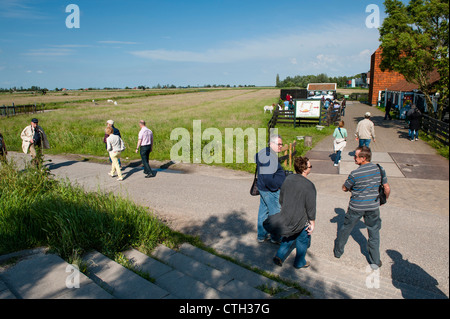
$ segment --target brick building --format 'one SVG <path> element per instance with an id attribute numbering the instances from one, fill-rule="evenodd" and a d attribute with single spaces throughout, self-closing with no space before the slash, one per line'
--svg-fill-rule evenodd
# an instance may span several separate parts
<path id="1" fill-rule="evenodd" d="M 370 78 L 369 85 L 369 105 L 375 106 L 378 102 L 380 97 L 380 91 L 384 91 L 394 85 L 400 82 L 405 80 L 403 76 L 397 72 L 391 71 L 387 71 L 383 72 L 380 68 L 381 58 L 381 54 L 382 50 L 380 46 L 371 56 Z"/>

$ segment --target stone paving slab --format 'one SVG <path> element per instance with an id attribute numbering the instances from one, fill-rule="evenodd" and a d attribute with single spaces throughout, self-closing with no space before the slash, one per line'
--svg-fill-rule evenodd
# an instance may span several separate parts
<path id="1" fill-rule="evenodd" d="M 270 296 L 262 291 L 253 286 L 239 280 L 236 280 L 233 276 L 218 269 L 212 264 L 198 259 L 198 256 L 194 257 L 180 252 L 176 252 L 160 244 L 153 253 L 153 255 L 162 260 L 179 271 L 190 276 L 195 279 L 236 299 L 261 299 L 270 298 Z M 184 247 L 191 245 L 184 243 Z M 191 251 L 195 249 L 192 245 L 191 247 Z M 219 263 L 223 266 L 224 263 Z"/>
<path id="2" fill-rule="evenodd" d="M 15 296 L 20 299 L 50 299 L 67 298 L 110 299 L 112 296 L 99 287 L 83 274 L 79 273 L 79 287 L 68 288 L 66 284 L 66 279 L 73 273 L 67 270 L 68 263 L 56 255 L 39 253 L 31 256 L 29 256 L 13 265 L 3 268 L 0 273 L 0 277 L 10 289 Z"/>
<path id="3" fill-rule="evenodd" d="M 186 299 L 232 299 L 232 297 L 209 286 L 191 277 L 186 275 L 181 272 L 176 270 L 173 270 L 161 276 L 156 279 L 156 284 L 164 289 L 171 292 L 171 293 L 179 298 Z"/>
<path id="4" fill-rule="evenodd" d="M 185 242 L 180 248 L 180 252 L 187 255 L 191 256 L 197 260 L 201 261 L 206 264 L 210 265 L 229 275 L 238 280 L 248 283 L 251 287 L 265 286 L 274 288 L 278 287 L 282 289 L 287 289 L 287 287 L 282 284 L 260 275 L 245 268 L 239 266 L 218 256 L 210 254 L 205 251 L 191 245 Z"/>
<path id="5" fill-rule="evenodd" d="M 133 265 L 135 265 L 139 269 L 149 274 L 150 278 L 157 278 L 173 270 L 173 268 L 152 258 L 150 258 L 146 255 L 140 252 L 135 249 L 131 249 L 124 252 L 123 253 L 126 258 L 131 261 Z"/>
<path id="6" fill-rule="evenodd" d="M 90 276 L 94 276 L 99 279 L 97 284 L 101 285 L 105 285 L 105 289 L 109 291 L 111 294 L 120 299 L 160 299 L 168 296 L 169 292 L 157 286 L 120 265 L 101 254 L 97 252 L 92 252 L 84 257 L 84 259 L 88 264 L 88 269 Z"/>
<path id="7" fill-rule="evenodd" d="M 413 154 L 393 153 L 389 153 L 393 158 L 403 173 L 407 178 L 427 179 L 436 180 L 449 180 L 449 165 L 448 160 L 440 156 L 427 154 Z"/>

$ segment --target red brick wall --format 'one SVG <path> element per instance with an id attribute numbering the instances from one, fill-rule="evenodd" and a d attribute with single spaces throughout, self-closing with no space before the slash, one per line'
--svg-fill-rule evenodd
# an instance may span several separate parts
<path id="1" fill-rule="evenodd" d="M 371 56 L 370 82 L 369 91 L 369 105 L 373 105 L 373 106 L 377 104 L 379 91 L 383 91 L 393 85 L 404 79 L 402 75 L 396 72 L 392 72 L 388 71 L 382 72 L 379 67 L 381 60 L 381 48 L 379 48 Z"/>

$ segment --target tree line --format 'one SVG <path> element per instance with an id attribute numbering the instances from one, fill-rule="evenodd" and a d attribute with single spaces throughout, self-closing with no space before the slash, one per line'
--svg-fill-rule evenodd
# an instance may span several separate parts
<path id="1" fill-rule="evenodd" d="M 294 87 L 307 88 L 308 83 L 337 83 L 337 87 L 342 88 L 346 87 L 349 80 L 362 77 L 365 81 L 366 74 L 364 73 L 349 77 L 349 76 L 330 77 L 323 73 L 316 75 L 298 75 L 293 77 L 289 76 L 284 79 L 285 80 L 280 80 L 279 76 L 277 73 L 276 82 L 276 87 L 280 88 L 287 87 Z"/>

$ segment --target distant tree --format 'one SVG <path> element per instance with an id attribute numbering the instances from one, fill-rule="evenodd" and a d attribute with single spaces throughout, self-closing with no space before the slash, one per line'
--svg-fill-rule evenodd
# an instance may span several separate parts
<path id="1" fill-rule="evenodd" d="M 433 70 L 437 69 L 441 78 L 440 83 L 435 87 L 441 96 L 437 117 L 441 118 L 443 110 L 443 101 L 448 98 L 449 54 L 449 30 L 449 3 L 445 0 L 411 0 L 407 6 L 398 0 L 385 0 L 386 16 L 379 31 L 382 51 L 382 60 L 380 64 L 380 69 L 395 71 L 403 75 L 408 82 L 417 84 L 425 96 L 427 104 L 432 110 L 432 101 L 430 97 L 431 89 L 429 75 Z"/>

